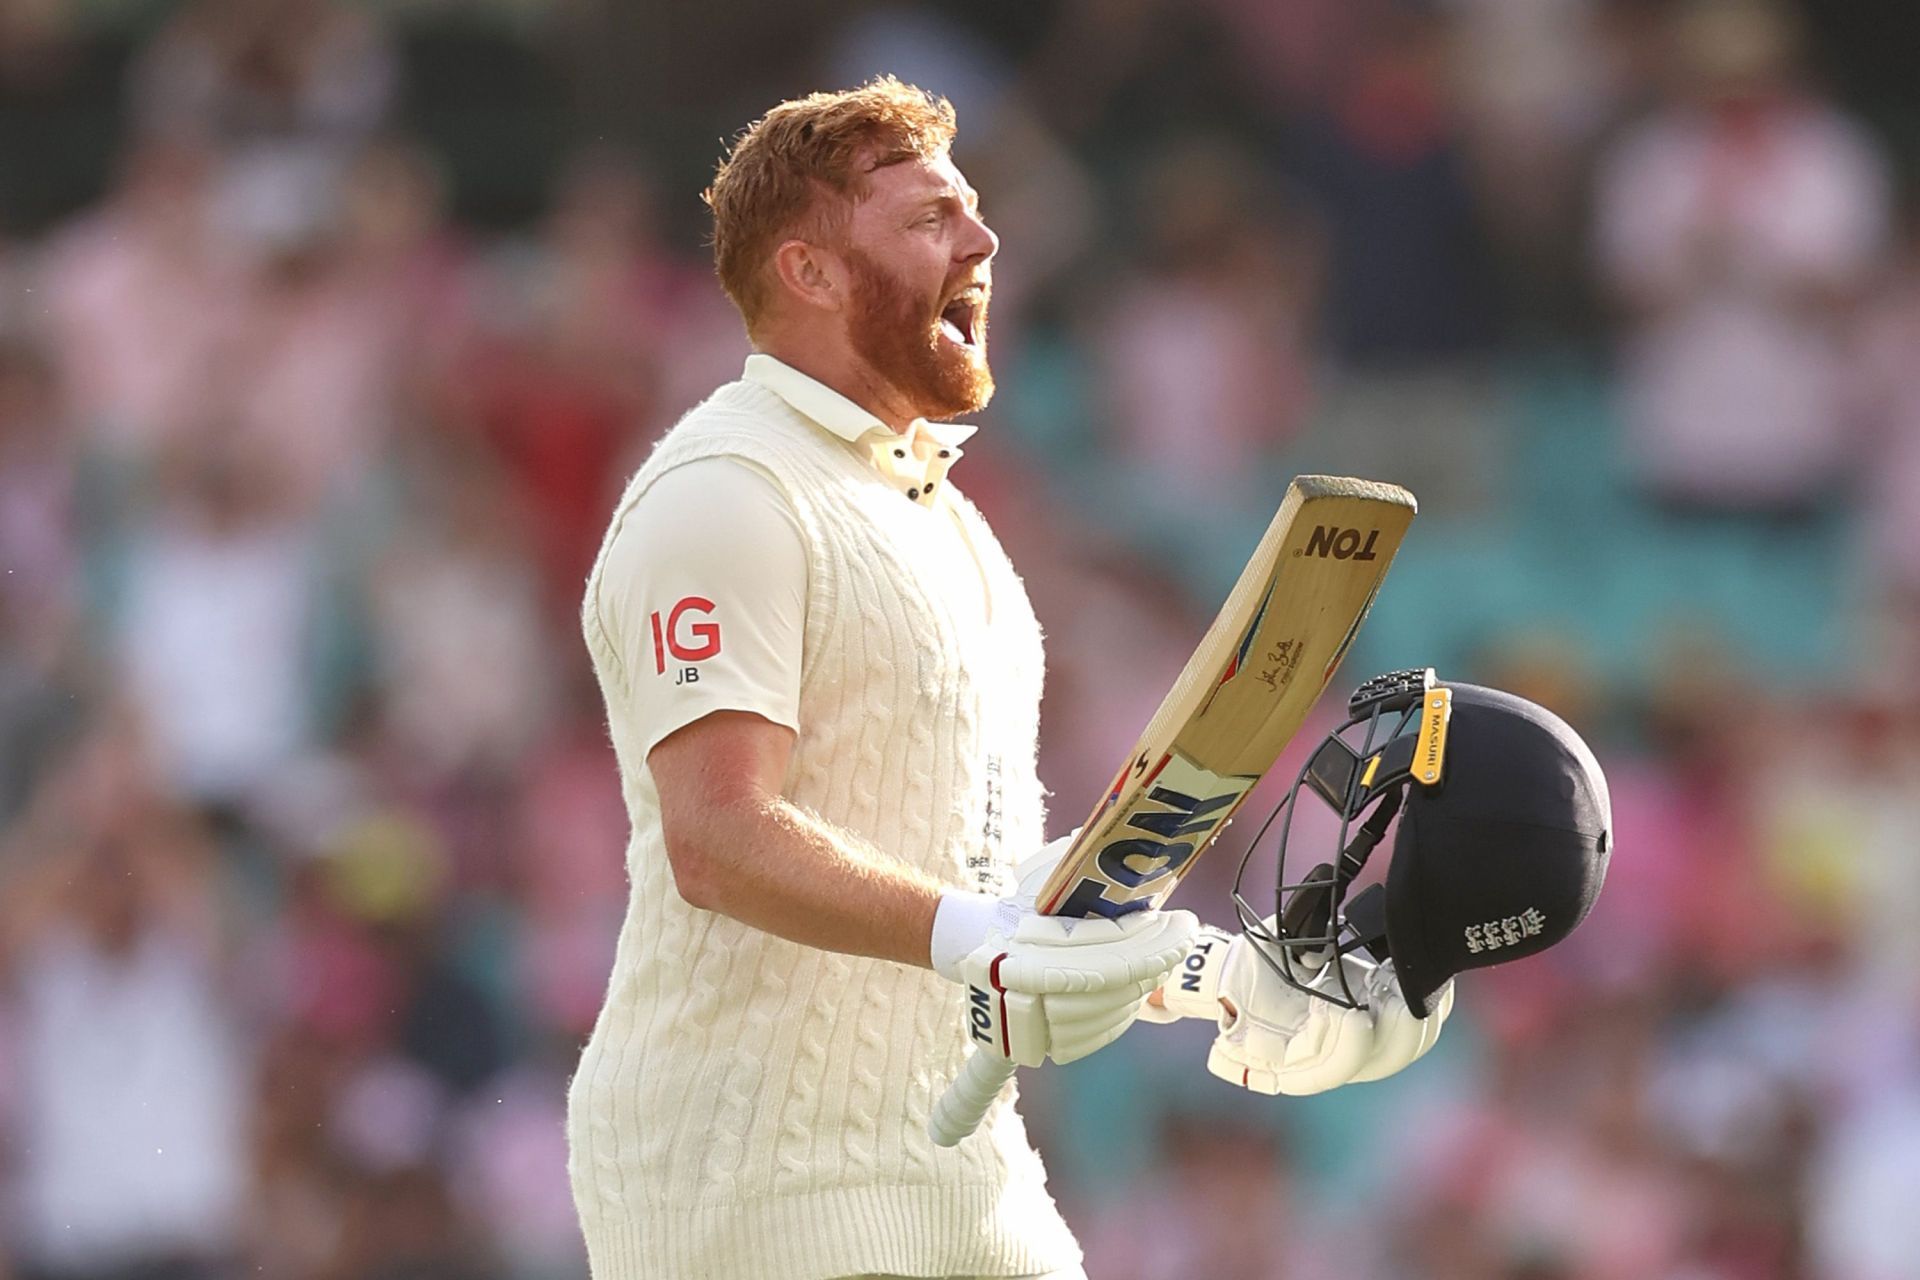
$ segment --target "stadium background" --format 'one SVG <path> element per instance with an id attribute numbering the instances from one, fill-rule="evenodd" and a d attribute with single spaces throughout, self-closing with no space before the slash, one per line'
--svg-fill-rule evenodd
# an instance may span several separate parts
<path id="1" fill-rule="evenodd" d="M 1026 1109 L 1098 1280 L 1351 1275 L 1397 1280 L 1884 1280 L 1920 1276 L 1920 782 L 1920 255 L 1909 182 L 1920 154 L 1919 14 L 1891 0 L 1770 10 L 1623 0 L 1091 0 L 1054 4 L 689 3 L 0 0 L 0 1276 L 556 1279 L 584 1274 L 563 1172 L 562 1088 L 597 1005 L 622 901 L 624 815 L 574 612 L 617 485 L 676 414 L 737 370 L 744 342 L 709 273 L 698 193 L 725 137 L 777 98 L 890 70 L 954 98 L 961 160 L 1002 238 L 992 352 L 1002 388 L 958 477 L 1003 531 L 1051 638 L 1042 770 L 1067 828 L 1177 669 L 1293 471 L 1342 470 L 1409 483 L 1425 509 L 1341 683 L 1409 662 L 1514 688 L 1555 706 L 1594 740 L 1613 777 L 1619 851 L 1597 916 L 1551 955 L 1469 978 L 1442 1049 L 1400 1079 L 1305 1102 L 1251 1098 L 1204 1075 L 1205 1028 L 1144 1029 L 1075 1068 L 1026 1074 Z M 1223 923 L 1233 847 L 1215 852 L 1184 901 Z"/>

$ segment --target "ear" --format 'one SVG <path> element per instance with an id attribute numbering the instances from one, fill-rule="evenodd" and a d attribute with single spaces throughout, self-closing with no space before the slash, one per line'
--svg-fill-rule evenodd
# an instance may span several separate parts
<path id="1" fill-rule="evenodd" d="M 773 269 L 782 291 L 805 306 L 830 311 L 840 311 L 848 299 L 850 278 L 838 256 L 822 246 L 799 239 L 790 239 L 779 245 L 772 257 Z"/>

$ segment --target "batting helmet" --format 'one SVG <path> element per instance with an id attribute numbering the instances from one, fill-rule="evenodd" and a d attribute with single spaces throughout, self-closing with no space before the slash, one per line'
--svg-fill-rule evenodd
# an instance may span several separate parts
<path id="1" fill-rule="evenodd" d="M 1390 673 L 1366 682 L 1350 698 L 1347 720 L 1318 746 L 1243 858 L 1232 895 L 1246 932 L 1281 978 L 1315 996 L 1358 1007 L 1351 990 L 1306 983 L 1324 968 L 1325 950 L 1366 948 L 1378 959 L 1391 958 L 1409 1008 L 1424 1018 L 1427 999 L 1457 973 L 1534 954 L 1567 936 L 1590 911 L 1603 882 L 1611 845 L 1610 801 L 1604 776 L 1590 749 L 1564 721 L 1538 705 L 1508 693 L 1469 684 L 1439 682 L 1430 668 Z M 1289 836 L 1302 791 L 1313 793 L 1340 817 L 1339 853 L 1294 882 L 1288 879 Z M 1278 869 L 1272 925 L 1241 893 L 1247 867 L 1276 821 Z M 1397 815 L 1400 819 L 1385 880 L 1347 899 L 1349 889 Z"/>

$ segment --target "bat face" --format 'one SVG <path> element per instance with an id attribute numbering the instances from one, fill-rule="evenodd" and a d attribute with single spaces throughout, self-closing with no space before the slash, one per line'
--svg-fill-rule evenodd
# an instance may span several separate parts
<path id="1" fill-rule="evenodd" d="M 1397 486 L 1339 477 L 1301 476 L 1290 485 L 1282 505 L 1211 627 L 1040 895 L 1037 907 L 1048 914 L 1117 916 L 1159 904 L 1213 839 L 1298 730 L 1352 643 L 1417 508 L 1412 495 Z"/>
<path id="2" fill-rule="evenodd" d="M 1258 781 L 1259 776 L 1214 773 L 1182 754 L 1164 754 L 1145 779 L 1128 787 L 1125 773 L 1094 820 L 1106 818 L 1104 834 L 1079 841 L 1061 865 L 1079 864 L 1079 871 L 1058 891 L 1050 882 L 1038 903 L 1043 913 L 1071 916 L 1117 916 L 1156 904 L 1183 874 L 1194 857 L 1216 836 L 1239 803 Z"/>

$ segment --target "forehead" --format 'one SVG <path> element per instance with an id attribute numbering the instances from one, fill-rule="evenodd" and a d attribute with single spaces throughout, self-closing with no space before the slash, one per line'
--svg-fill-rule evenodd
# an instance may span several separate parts
<path id="1" fill-rule="evenodd" d="M 943 150 L 932 157 L 915 157 L 872 170 L 868 175 L 869 191 L 867 203 L 886 209 L 924 201 L 952 192 L 969 201 L 976 199 L 976 194 L 947 151 Z"/>

